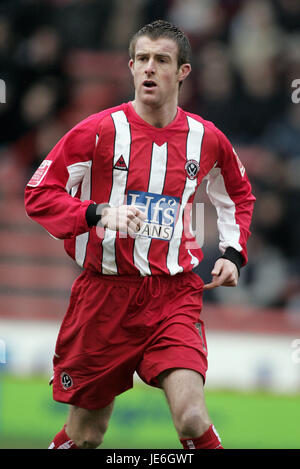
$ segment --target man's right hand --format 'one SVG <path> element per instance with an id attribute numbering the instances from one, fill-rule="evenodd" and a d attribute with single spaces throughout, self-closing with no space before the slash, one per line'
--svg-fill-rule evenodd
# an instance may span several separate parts
<path id="1" fill-rule="evenodd" d="M 131 237 L 135 236 L 142 226 L 143 222 L 146 218 L 146 215 L 139 209 L 132 205 L 124 205 L 117 207 L 104 207 L 101 218 L 101 223 L 104 227 L 114 231 L 118 231 L 128 233 Z"/>

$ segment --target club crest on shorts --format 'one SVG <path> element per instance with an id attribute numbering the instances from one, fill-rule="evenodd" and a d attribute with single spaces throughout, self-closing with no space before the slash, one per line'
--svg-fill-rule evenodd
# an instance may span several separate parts
<path id="1" fill-rule="evenodd" d="M 199 171 L 200 167 L 198 161 L 192 159 L 188 161 L 185 166 L 185 169 L 190 180 L 191 178 L 191 180 L 195 179 Z"/>
<path id="2" fill-rule="evenodd" d="M 68 373 L 64 372 L 62 372 L 60 376 L 61 380 L 62 387 L 66 390 L 72 387 L 73 385 L 73 381 L 71 377 Z"/>

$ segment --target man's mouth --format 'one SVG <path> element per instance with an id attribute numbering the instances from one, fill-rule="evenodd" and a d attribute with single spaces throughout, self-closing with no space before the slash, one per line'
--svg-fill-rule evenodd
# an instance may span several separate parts
<path id="1" fill-rule="evenodd" d="M 143 82 L 143 86 L 149 89 L 152 89 L 157 86 L 155 82 L 151 80 L 146 80 Z"/>

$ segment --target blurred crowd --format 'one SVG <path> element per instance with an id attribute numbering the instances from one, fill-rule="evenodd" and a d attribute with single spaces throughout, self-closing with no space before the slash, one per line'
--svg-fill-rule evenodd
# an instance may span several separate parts
<path id="1" fill-rule="evenodd" d="M 300 223 L 299 218 L 300 196 L 300 103 L 292 102 L 293 81 L 300 78 L 300 0 L 44 0 L 2 0 L 0 4 L 0 78 L 6 82 L 6 104 L 0 104 L 1 141 L 0 146 L 0 201 L 23 197 L 24 186 L 41 161 L 65 132 L 78 122 L 90 114 L 132 99 L 133 89 L 128 68 L 128 44 L 130 36 L 143 25 L 157 18 L 169 20 L 183 29 L 189 37 L 193 49 L 192 74 L 180 91 L 180 106 L 214 122 L 230 139 L 246 168 L 257 200 L 252 226 L 252 236 L 249 242 L 249 263 L 242 272 L 239 289 L 216 289 L 206 296 L 209 301 L 277 308 L 300 313 Z M 197 270 L 205 280 L 209 280 L 213 257 L 218 255 L 216 234 L 215 215 L 208 203 L 205 207 L 205 240 L 203 248 L 206 259 Z"/>

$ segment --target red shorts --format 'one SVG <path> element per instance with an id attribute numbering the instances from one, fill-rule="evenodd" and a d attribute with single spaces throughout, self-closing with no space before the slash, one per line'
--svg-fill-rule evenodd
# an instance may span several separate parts
<path id="1" fill-rule="evenodd" d="M 207 368 L 207 352 L 204 328 L 201 317 L 203 283 L 199 276 L 192 272 L 169 276 L 141 277 L 99 275 L 85 270 L 76 280 L 72 288 L 69 307 L 61 326 L 57 340 L 54 358 L 53 398 L 57 401 L 67 403 L 87 409 L 98 409 L 106 406 L 119 394 L 133 387 L 133 378 L 135 371 L 147 384 L 159 387 L 158 375 L 165 370 L 173 368 L 185 368 L 195 370 L 205 376 Z"/>

